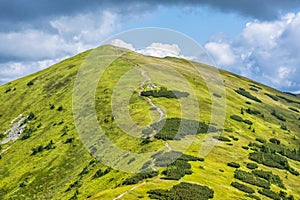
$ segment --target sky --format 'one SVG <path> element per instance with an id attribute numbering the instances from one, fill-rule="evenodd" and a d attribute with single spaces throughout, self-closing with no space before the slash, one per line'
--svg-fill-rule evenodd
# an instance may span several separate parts
<path id="1" fill-rule="evenodd" d="M 300 1 L 296 0 L 225 0 L 212 0 L 208 1 L 198 0 L 183 1 L 179 0 L 152 0 L 146 1 L 130 0 L 126 1 L 114 0 L 109 1 L 89 0 L 63 0 L 59 1 L 41 0 L 37 1 L 31 0 L 0 0 L 0 85 L 45 68 L 66 58 L 91 48 L 95 48 L 112 35 L 133 29 L 148 27 L 156 27 L 169 29 L 180 32 L 198 42 L 214 61 L 217 67 L 230 71 L 284 91 L 300 93 L 300 44 L 299 40 L 300 32 Z M 164 52 L 154 52 L 158 48 L 167 48 L 178 56 L 182 55 L 182 47 L 177 44 L 161 44 L 153 43 L 143 49 L 136 50 L 135 44 L 120 40 L 115 40 L 114 44 L 128 47 L 141 53 L 163 57 L 169 55 Z M 191 55 L 183 55 L 187 58 L 192 59 Z"/>

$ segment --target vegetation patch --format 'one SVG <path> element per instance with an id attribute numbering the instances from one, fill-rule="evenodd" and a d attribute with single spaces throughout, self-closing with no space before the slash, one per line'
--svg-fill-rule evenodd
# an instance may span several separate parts
<path id="1" fill-rule="evenodd" d="M 258 165 L 255 163 L 247 163 L 246 167 L 249 169 L 254 169 L 258 168 Z"/>
<path id="2" fill-rule="evenodd" d="M 160 189 L 152 190 L 148 191 L 149 196 L 151 199 L 164 200 L 206 200 L 210 199 L 214 197 L 214 191 L 208 187 L 196 184 L 182 182 L 177 185 L 173 186 L 170 190 L 164 190 Z"/>
<path id="3" fill-rule="evenodd" d="M 250 125 L 254 124 L 249 120 L 245 119 L 247 120 L 245 120 L 241 117 L 237 115 L 231 115 L 230 118 L 234 120 L 239 122 L 243 122 L 249 125 Z"/>
<path id="4" fill-rule="evenodd" d="M 36 155 L 38 153 L 40 153 L 44 151 L 45 150 L 50 150 L 55 148 L 53 141 L 51 140 L 46 146 L 40 145 L 38 147 L 32 148 L 32 151 L 31 156 Z"/>
<path id="5" fill-rule="evenodd" d="M 236 171 L 235 169 L 234 176 L 235 178 L 240 180 L 246 183 L 260 187 L 268 189 L 270 188 L 270 183 L 267 181 L 259 177 L 252 173 L 237 169 Z"/>
<path id="6" fill-rule="evenodd" d="M 234 168 L 240 168 L 240 164 L 233 162 L 229 162 L 227 165 Z"/>
<path id="7" fill-rule="evenodd" d="M 163 87 L 160 88 L 160 89 L 144 91 L 141 92 L 141 96 L 149 97 L 151 96 L 155 98 L 163 97 L 168 98 L 172 98 L 179 99 L 184 97 L 188 97 L 189 95 L 189 93 L 185 92 L 183 92 L 175 90 L 167 90 L 167 88 Z"/>
<path id="8" fill-rule="evenodd" d="M 160 121 L 150 125 L 151 128 L 157 132 L 158 133 L 154 136 L 156 139 L 169 140 L 178 140 L 185 137 L 186 135 L 190 135 L 203 133 L 203 134 L 208 132 L 219 131 L 218 129 L 210 127 L 206 124 L 203 122 L 192 120 L 176 118 L 167 118 L 169 119 L 164 119 Z M 144 134 L 150 130 L 146 129 L 143 131 L 143 135 Z"/>
<path id="9" fill-rule="evenodd" d="M 131 185 L 136 184 L 140 181 L 144 179 L 151 178 L 152 178 L 158 175 L 158 172 L 156 171 L 150 171 L 152 172 L 148 172 L 138 173 L 126 179 L 125 180 L 122 184 L 123 185 Z"/>
<path id="10" fill-rule="evenodd" d="M 272 115 L 277 118 L 277 119 L 285 122 L 286 120 L 284 117 L 279 114 L 274 110 L 271 112 L 271 116 Z"/>
<path id="11" fill-rule="evenodd" d="M 275 95 L 281 99 L 285 100 L 286 102 L 291 103 L 300 104 L 300 102 L 292 100 L 280 95 Z"/>
<path id="12" fill-rule="evenodd" d="M 254 96 L 250 93 L 244 89 L 242 88 L 238 88 L 240 89 L 235 90 L 235 92 L 250 99 L 260 103 L 263 102 L 261 100 Z"/>
<path id="13" fill-rule="evenodd" d="M 213 136 L 214 139 L 225 142 L 230 142 L 231 140 L 229 138 L 222 136 Z"/>
<path id="14" fill-rule="evenodd" d="M 251 172 L 253 173 L 257 176 L 266 180 L 272 184 L 274 184 L 284 189 L 286 189 L 286 188 L 283 183 L 279 176 L 274 174 L 270 171 L 259 170 L 255 170 Z"/>
<path id="15" fill-rule="evenodd" d="M 279 99 L 279 98 L 275 96 L 268 93 L 264 93 L 265 95 L 269 97 L 275 101 L 278 101 Z"/>
<path id="16" fill-rule="evenodd" d="M 244 192 L 251 194 L 255 193 L 254 189 L 252 189 L 252 188 L 238 182 L 232 182 L 231 185 L 232 186 Z"/>
<path id="17" fill-rule="evenodd" d="M 175 161 L 169 165 L 168 164 L 167 168 L 161 173 L 166 176 L 164 177 L 163 178 L 163 179 L 172 180 L 178 180 L 184 176 L 188 174 L 192 174 L 191 166 L 187 161 L 181 160 L 177 160 Z"/>
<path id="18" fill-rule="evenodd" d="M 291 107 L 287 108 L 295 112 L 299 113 L 299 110 L 295 108 Z"/>

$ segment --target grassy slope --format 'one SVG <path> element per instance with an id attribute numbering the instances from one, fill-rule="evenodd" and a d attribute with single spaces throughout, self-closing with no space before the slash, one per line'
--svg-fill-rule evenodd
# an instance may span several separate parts
<path id="1" fill-rule="evenodd" d="M 72 113 L 72 89 L 78 68 L 85 57 L 90 52 L 85 52 L 37 73 L 9 83 L 0 87 L 0 125 L 0 133 L 4 132 L 11 127 L 10 121 L 20 114 L 26 115 L 31 111 L 38 117 L 26 126 L 36 127 L 41 124 L 29 139 L 8 143 L 1 148 L 6 150 L 2 155 L 0 162 L 0 199 L 69 199 L 78 191 L 78 199 L 84 199 L 90 195 L 94 199 L 111 199 L 135 186 L 119 186 L 129 174 L 114 170 L 102 177 L 96 179 L 92 178 L 96 171 L 108 168 L 100 163 L 90 163 L 94 160 L 83 146 L 75 129 Z M 239 141 L 232 141 L 233 147 L 223 142 L 219 142 L 209 155 L 205 157 L 205 162 L 191 162 L 194 174 L 183 177 L 182 180 L 203 184 L 211 187 L 215 192 L 215 199 L 247 199 L 242 192 L 230 186 L 231 182 L 235 180 L 233 176 L 234 169 L 227 166 L 228 162 L 236 161 L 246 170 L 249 150 L 244 150 L 241 146 L 246 146 L 257 137 L 268 139 L 274 136 L 290 148 L 298 148 L 300 141 L 299 114 L 287 108 L 292 107 L 300 110 L 299 104 L 289 103 L 283 100 L 275 101 L 263 94 L 280 95 L 295 101 L 300 101 L 298 98 L 225 71 L 221 71 L 226 89 L 227 110 L 225 128 L 231 128 L 231 132 L 224 131 L 221 135 L 226 136 L 234 135 Z M 197 75 L 188 63 L 183 60 L 171 58 L 162 59 L 142 56 L 132 53 L 115 61 L 106 71 L 96 92 L 96 108 L 99 121 L 105 128 L 111 141 L 125 149 L 137 152 L 152 151 L 163 147 L 163 143 L 159 140 L 143 146 L 140 145 L 141 140 L 135 140 L 121 131 L 113 121 L 107 124 L 102 121 L 110 112 L 109 96 L 121 76 L 130 69 L 134 69 L 134 63 L 144 66 L 151 77 L 164 77 L 159 74 L 164 72 L 166 66 L 170 66 L 178 70 L 189 81 L 197 96 L 201 112 L 201 116 L 199 120 L 208 122 L 210 117 L 210 95 L 203 79 Z M 145 99 L 141 98 L 134 94 L 131 99 L 130 110 L 132 119 L 141 125 L 149 124 L 150 120 L 150 108 Z M 178 182 L 162 180 L 156 177 L 150 180 L 136 189 L 123 196 L 123 199 L 147 198 L 146 192 L 151 189 L 163 188 L 169 188 Z M 272 171 L 280 176 L 287 188 L 287 193 L 294 195 L 295 199 L 300 199 L 300 183 L 299 178 L 284 171 L 259 165 L 259 168 Z M 152 99 L 158 105 L 164 109 L 168 117 L 180 117 L 180 108 L 177 101 L 164 98 Z M 32 148 L 41 144 L 46 145 L 50 140 L 54 141 L 56 148 L 48 151 L 44 151 L 34 156 L 30 156 Z M 264 103 L 258 103 L 241 96 L 233 91 L 239 87 L 244 88 L 260 99 Z M 229 119 L 234 113 L 254 122 L 255 134 L 248 129 L 249 125 Z M 201 142 L 205 139 L 205 135 L 199 135 L 186 153 L 197 156 Z M 287 119 L 286 125 L 290 131 L 280 129 L 281 122 L 269 113 L 275 110 Z M 265 117 L 261 118 L 246 113 L 241 115 L 240 108 L 252 108 L 261 111 Z M 300 163 L 289 159 L 290 164 L 298 171 L 300 171 Z M 249 84 L 254 84 L 262 88 L 256 92 L 249 90 Z M 72 143 L 63 144 L 67 138 L 76 138 Z M 142 80 L 141 76 L 135 71 L 133 78 Z M 175 89 L 181 86 L 171 83 L 170 89 Z M 62 136 L 65 125 L 68 127 L 67 135 Z M 78 184 L 66 192 L 70 185 L 77 181 Z M 35 85 L 27 86 L 28 81 L 33 81 Z M 87 173 L 79 175 L 86 166 Z M 54 104 L 56 109 L 50 110 L 50 104 Z M 63 107 L 63 111 L 56 111 L 59 106 Z M 276 187 L 271 187 L 275 192 L 280 190 Z M 204 71 L 210 68 L 201 65 Z M 20 187 L 20 183 L 25 183 L 26 187 Z M 4 93 L 8 88 L 12 88 L 10 92 Z M 102 47 L 110 51 L 112 47 Z M 246 104 L 245 101 L 250 101 L 251 105 Z M 102 92 L 108 88 L 107 93 Z M 225 171 L 220 173 L 220 169 Z M 264 197 L 256 193 L 257 196 Z"/>

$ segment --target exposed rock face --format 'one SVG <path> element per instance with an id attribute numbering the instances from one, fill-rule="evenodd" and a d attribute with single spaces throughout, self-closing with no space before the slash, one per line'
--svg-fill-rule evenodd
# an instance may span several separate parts
<path id="1" fill-rule="evenodd" d="M 1 144 L 5 144 L 11 141 L 16 141 L 21 135 L 25 129 L 26 125 L 27 125 L 26 121 L 28 117 L 22 117 L 22 115 L 19 115 L 19 116 L 10 122 L 13 124 L 11 128 L 4 133 L 4 134 L 8 136 L 1 142 Z M 20 119 L 19 120 L 19 121 L 16 120 Z M 18 122 L 15 122 L 16 121 Z"/>

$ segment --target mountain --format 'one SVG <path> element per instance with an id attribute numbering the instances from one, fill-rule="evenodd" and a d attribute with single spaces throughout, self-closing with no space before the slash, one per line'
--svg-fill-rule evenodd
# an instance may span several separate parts
<path id="1" fill-rule="evenodd" d="M 0 138 L 1 145 L 0 174 L 0 199 L 169 199 L 300 199 L 300 183 L 299 179 L 300 165 L 300 97 L 282 92 L 240 76 L 202 64 L 172 57 L 159 58 L 142 55 L 112 46 L 103 46 L 96 49 L 90 50 L 65 60 L 39 72 L 0 86 Z"/>

